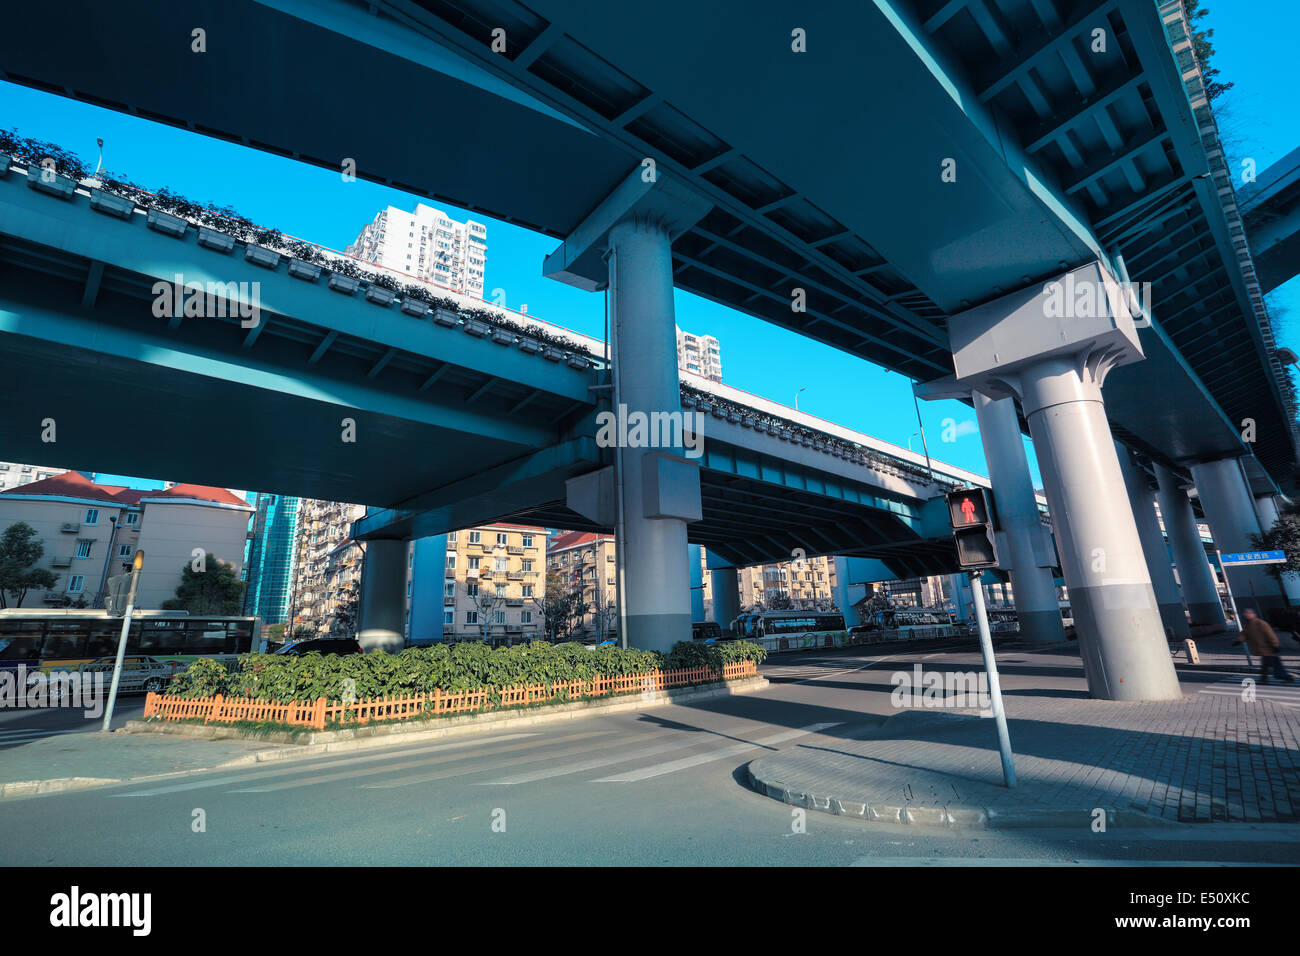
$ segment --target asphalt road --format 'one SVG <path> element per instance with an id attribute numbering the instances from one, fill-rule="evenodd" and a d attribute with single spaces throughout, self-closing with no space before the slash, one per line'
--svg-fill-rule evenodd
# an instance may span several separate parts
<path id="1" fill-rule="evenodd" d="M 511 730 L 227 771 L 200 772 L 162 781 L 10 800 L 0 803 L 0 842 L 10 865 L 532 865 L 867 865 L 1136 864 L 1296 862 L 1300 830 L 1287 827 L 1205 826 L 1091 833 L 1074 830 L 960 831 L 886 825 L 797 810 L 745 789 L 742 772 L 749 761 L 779 748 L 860 734 L 891 713 L 889 673 L 923 659 L 947 658 L 964 666 L 978 656 L 929 650 L 888 653 L 859 649 L 775 658 L 764 670 L 773 686 L 759 694 Z M 1005 691 L 1078 686 L 1082 679 L 1067 668 L 1043 666 L 1030 655 L 999 654 Z"/>

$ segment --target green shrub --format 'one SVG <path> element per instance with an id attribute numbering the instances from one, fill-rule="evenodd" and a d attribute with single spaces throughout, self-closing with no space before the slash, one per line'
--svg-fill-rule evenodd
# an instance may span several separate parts
<path id="1" fill-rule="evenodd" d="M 737 642 L 705 646 L 695 642 L 679 642 L 667 656 L 654 651 L 608 647 L 593 650 L 578 643 L 554 645 L 541 641 L 493 649 L 481 641 L 407 648 L 396 654 L 377 653 L 346 655 L 242 655 L 233 671 L 209 659 L 198 659 L 189 669 L 173 679 L 166 692 L 169 696 L 202 697 L 219 694 L 280 702 L 309 701 L 322 697 L 338 703 L 350 694 L 357 700 L 431 693 L 436 689 L 452 694 L 489 687 L 494 689 L 529 684 L 552 685 L 569 681 L 647 673 L 655 670 L 711 666 L 718 671 L 725 664 L 741 660 L 761 661 L 766 651 L 754 644 Z M 488 703 L 497 704 L 500 698 L 494 692 Z"/>

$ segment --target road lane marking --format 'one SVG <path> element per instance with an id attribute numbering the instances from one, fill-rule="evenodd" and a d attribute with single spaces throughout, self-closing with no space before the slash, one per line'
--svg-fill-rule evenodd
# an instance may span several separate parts
<path id="1" fill-rule="evenodd" d="M 604 782 L 613 783 L 636 782 L 667 774 L 764 747 L 774 745 L 803 736 L 820 732 L 833 727 L 840 726 L 842 722 L 812 724 L 802 728 L 785 731 L 751 743 L 738 744 L 718 750 L 644 768 L 615 776 L 601 778 L 591 782 Z"/>

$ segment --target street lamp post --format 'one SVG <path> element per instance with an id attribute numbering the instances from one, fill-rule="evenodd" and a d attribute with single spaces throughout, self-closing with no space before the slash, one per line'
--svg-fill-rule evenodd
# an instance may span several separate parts
<path id="1" fill-rule="evenodd" d="M 801 392 L 807 389 L 807 385 L 797 390 L 794 400 L 794 410 L 798 412 L 798 397 Z"/>
<path id="2" fill-rule="evenodd" d="M 133 567 L 128 599 L 120 634 L 113 674 L 102 726 L 102 733 L 109 733 L 123 664 L 126 645 L 131 624 L 139 578 L 143 564 L 144 552 L 137 549 L 133 561 Z"/>

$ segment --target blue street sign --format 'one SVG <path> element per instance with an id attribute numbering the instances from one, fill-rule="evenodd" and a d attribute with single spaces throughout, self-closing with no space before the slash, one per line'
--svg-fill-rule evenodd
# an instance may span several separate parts
<path id="1" fill-rule="evenodd" d="M 1233 566 L 1285 563 L 1287 559 L 1284 551 L 1278 550 L 1221 554 L 1221 561 L 1223 565 L 1235 565 Z"/>

